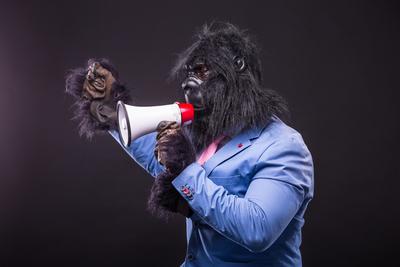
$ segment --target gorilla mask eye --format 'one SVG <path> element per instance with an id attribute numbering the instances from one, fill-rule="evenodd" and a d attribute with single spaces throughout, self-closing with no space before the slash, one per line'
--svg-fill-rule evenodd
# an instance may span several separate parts
<path id="1" fill-rule="evenodd" d="M 233 59 L 236 70 L 236 71 L 241 72 L 245 69 L 246 66 L 244 58 L 237 56 L 235 57 L 233 58 L 235 59 Z"/>
<path id="2" fill-rule="evenodd" d="M 189 75 L 193 75 L 200 79 L 204 81 L 208 78 L 209 72 L 209 70 L 206 64 L 201 62 L 200 63 L 196 63 L 193 67 L 191 66 L 186 66 L 186 68 L 188 71 Z"/>

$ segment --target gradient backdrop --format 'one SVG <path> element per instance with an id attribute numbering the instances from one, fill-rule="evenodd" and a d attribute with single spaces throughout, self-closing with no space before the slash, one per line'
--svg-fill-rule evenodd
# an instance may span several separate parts
<path id="1" fill-rule="evenodd" d="M 146 201 L 152 179 L 131 160 L 109 136 L 97 137 L 90 142 L 78 136 L 76 122 L 72 122 L 71 98 L 64 94 L 64 79 L 67 69 L 83 65 L 89 57 L 108 57 L 115 63 L 124 81 L 132 88 L 136 103 L 142 105 L 166 104 L 181 98 L 179 84 L 167 81 L 169 71 L 178 53 L 191 43 L 194 31 L 207 21 L 226 20 L 248 29 L 261 44 L 265 86 L 278 90 L 289 101 L 292 113 L 292 126 L 301 132 L 313 155 L 315 162 L 315 198 L 309 207 L 304 228 L 302 249 L 305 266 L 397 266 L 395 260 L 399 253 L 399 177 L 399 158 L 396 147 L 399 134 L 399 87 L 400 9 L 396 1 L 329 1 L 181 1 L 138 2 L 132 1 L 0 1 L 0 220 L 0 266 L 179 266 L 185 255 L 185 227 L 183 218 L 177 218 L 166 224 L 150 216 L 146 209 Z"/>

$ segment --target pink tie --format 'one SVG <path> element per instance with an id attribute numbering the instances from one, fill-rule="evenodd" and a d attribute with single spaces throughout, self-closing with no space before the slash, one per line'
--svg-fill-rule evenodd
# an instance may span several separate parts
<path id="1" fill-rule="evenodd" d="M 219 144 L 223 139 L 226 136 L 220 136 L 220 137 L 213 141 L 207 148 L 203 150 L 202 154 L 200 156 L 197 161 L 198 164 L 202 165 L 209 159 L 214 155 L 217 150 Z"/>

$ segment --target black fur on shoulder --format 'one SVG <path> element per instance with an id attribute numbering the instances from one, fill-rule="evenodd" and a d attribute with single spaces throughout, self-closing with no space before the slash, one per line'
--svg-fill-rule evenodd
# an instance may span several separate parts
<path id="1" fill-rule="evenodd" d="M 90 108 L 92 101 L 83 97 L 83 86 L 89 66 L 98 61 L 103 67 L 110 71 L 116 80 L 112 86 L 111 92 L 112 98 L 103 104 L 115 109 L 118 101 L 121 100 L 129 104 L 131 100 L 128 89 L 119 80 L 119 75 L 115 68 L 109 60 L 104 58 L 94 59 L 96 58 L 88 60 L 86 68 L 78 68 L 70 70 L 67 74 L 66 79 L 66 93 L 72 95 L 76 100 L 73 106 L 74 108 L 74 119 L 79 121 L 79 135 L 85 135 L 89 139 L 97 132 L 103 132 L 115 128 L 117 124 L 103 124 L 96 120 L 90 113 Z"/>
<path id="2" fill-rule="evenodd" d="M 274 91 L 266 89 L 262 86 L 261 65 L 258 48 L 246 32 L 229 23 L 221 22 L 215 22 L 210 25 L 205 25 L 195 37 L 195 42 L 180 55 L 171 74 L 180 81 L 184 80 L 187 75 L 185 66 L 200 61 L 204 62 L 210 71 L 210 77 L 201 85 L 207 108 L 207 112 L 197 114 L 194 123 L 190 126 L 191 136 L 197 151 L 201 150 L 221 135 L 234 136 L 246 129 L 266 126 L 273 115 L 285 118 L 288 114 L 288 108 L 284 99 Z M 243 70 L 238 70 L 235 60 L 239 58 L 243 59 L 245 64 Z"/>

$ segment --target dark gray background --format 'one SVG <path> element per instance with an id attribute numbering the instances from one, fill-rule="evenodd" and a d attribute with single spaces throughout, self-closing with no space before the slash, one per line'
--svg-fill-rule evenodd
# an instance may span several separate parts
<path id="1" fill-rule="evenodd" d="M 177 218 L 166 224 L 148 215 L 145 205 L 152 179 L 131 160 L 109 136 L 97 137 L 91 142 L 77 136 L 77 123 L 72 121 L 71 98 L 64 94 L 64 76 L 68 69 L 82 65 L 91 57 L 108 57 L 115 63 L 123 79 L 132 88 L 136 103 L 142 105 L 166 104 L 182 97 L 178 84 L 167 82 L 168 74 L 177 54 L 191 43 L 194 31 L 207 21 L 226 20 L 248 29 L 261 44 L 265 86 L 276 89 L 289 101 L 292 113 L 292 126 L 301 132 L 313 155 L 315 163 L 315 196 L 306 215 L 302 249 L 305 266 L 396 266 L 394 261 L 399 252 L 399 159 L 396 148 L 399 131 L 398 101 L 399 79 L 399 8 L 395 1 L 328 2 L 324 1 L 203 1 L 161 2 L 71 1 L 34 2 L 2 1 L 0 8 L 0 232 L 0 266 L 177 266 L 185 256 L 185 234 L 184 219 Z"/>

